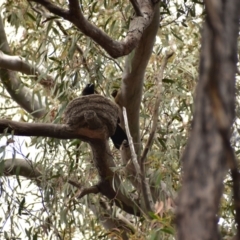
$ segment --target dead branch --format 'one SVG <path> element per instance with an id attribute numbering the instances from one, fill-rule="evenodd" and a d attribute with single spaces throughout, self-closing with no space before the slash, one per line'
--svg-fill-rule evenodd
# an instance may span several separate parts
<path id="1" fill-rule="evenodd" d="M 136 155 L 134 147 L 133 142 L 132 136 L 131 136 L 128 124 L 128 120 L 127 116 L 126 109 L 127 108 L 123 107 L 123 115 L 125 127 L 126 132 L 128 139 L 130 149 L 131 153 L 131 158 L 136 171 L 136 177 L 138 182 L 140 183 L 140 178 L 141 172 L 139 164 L 138 165 L 137 155 Z"/>
<path id="2" fill-rule="evenodd" d="M 129 130 L 128 121 L 126 110 L 125 106 L 124 108 L 123 106 L 123 114 L 125 126 L 126 131 L 129 143 L 131 154 L 132 158 L 131 159 L 135 168 L 137 175 L 136 177 L 138 182 L 141 187 L 142 191 L 142 194 L 147 212 L 153 212 L 154 210 L 154 204 L 152 196 L 148 182 L 146 181 L 145 174 L 142 172 L 141 171 L 137 158 L 134 147 L 131 135 Z"/>
<path id="3" fill-rule="evenodd" d="M 91 73 L 90 67 L 88 65 L 86 57 L 85 58 L 84 53 L 83 51 L 79 45 L 80 44 L 75 44 L 76 48 L 76 49 L 81 56 L 82 60 L 82 63 L 85 68 L 86 69 L 90 76 L 90 78 L 92 74 Z M 60 22 L 61 21 L 56 20 L 56 23 L 59 28 L 66 37 L 67 35 L 70 41 L 72 39 L 69 35 L 68 33 L 64 28 Z"/>

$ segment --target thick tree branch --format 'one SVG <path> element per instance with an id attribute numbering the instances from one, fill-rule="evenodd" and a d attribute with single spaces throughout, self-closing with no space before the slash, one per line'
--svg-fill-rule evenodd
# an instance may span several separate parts
<path id="1" fill-rule="evenodd" d="M 98 188 L 100 192 L 111 200 L 115 201 L 117 206 L 121 208 L 125 211 L 131 214 L 135 214 L 139 215 L 138 210 L 135 210 L 134 203 L 123 194 L 120 190 L 116 191 L 112 188 L 113 178 L 116 183 L 116 188 L 119 188 L 121 182 L 117 175 L 112 171 L 111 167 L 115 167 L 111 153 L 109 149 L 108 144 L 104 139 L 106 138 L 102 131 L 92 130 L 87 129 L 83 128 L 77 128 L 79 129 L 69 127 L 69 125 L 61 124 L 63 125 L 49 124 L 27 123 L 21 123 L 13 121 L 7 120 L 0 120 L 0 133 L 6 133 L 6 132 L 21 136 L 35 136 L 52 137 L 62 139 L 72 139 L 77 138 L 89 142 L 92 148 L 94 156 L 95 165 L 99 173 L 100 179 L 100 183 L 98 184 Z M 31 167 L 24 165 L 24 168 Z"/>
<path id="2" fill-rule="evenodd" d="M 37 97 L 35 96 L 31 89 L 25 86 L 24 85 L 18 77 L 16 73 L 13 71 L 6 70 L 0 68 L 0 78 L 3 84 L 10 95 L 15 102 L 27 112 L 31 114 L 34 118 L 39 118 L 43 117 L 46 113 L 45 107 L 43 102 L 39 102 Z"/>
<path id="3" fill-rule="evenodd" d="M 113 157 L 109 148 L 108 142 L 96 140 L 97 141 L 91 141 L 90 143 L 93 153 L 94 164 L 97 169 L 99 174 L 100 180 L 98 187 L 101 193 L 109 199 L 114 201 L 116 205 L 128 213 L 139 216 L 141 215 L 139 208 L 139 204 L 137 201 L 133 201 L 128 195 L 127 197 L 125 192 L 123 193 L 121 189 L 123 188 L 121 181 L 117 173 L 112 170 L 116 166 L 113 160 Z M 114 182 L 114 187 L 113 185 Z"/>
<path id="4" fill-rule="evenodd" d="M 159 4 L 154 9 L 154 18 L 149 27 L 145 30 L 142 38 L 138 46 L 134 52 L 127 57 L 125 66 L 125 70 L 123 74 L 123 81 L 120 92 L 118 94 L 118 102 L 120 106 L 125 106 L 127 110 L 127 114 L 130 120 L 129 124 L 130 130 L 135 145 L 135 149 L 138 156 L 139 156 L 140 142 L 139 117 L 139 110 L 142 97 L 142 90 L 144 79 L 145 72 L 149 59 L 151 55 L 157 32 L 159 24 Z"/>
<path id="5" fill-rule="evenodd" d="M 32 161 L 24 159 L 20 159 L 17 158 L 13 159 L 5 159 L 4 162 L 4 167 L 3 174 L 6 176 L 13 176 L 17 175 L 22 176 L 28 179 L 32 179 L 36 181 L 37 185 L 40 187 L 42 174 Z"/>
<path id="6" fill-rule="evenodd" d="M 0 132 L 2 133 L 6 132 L 21 136 L 37 136 L 50 137 L 62 139 L 69 139 L 78 138 L 88 142 L 92 139 L 98 139 L 105 140 L 114 133 L 116 126 L 118 111 L 116 104 L 115 104 L 108 99 L 100 95 L 90 95 L 88 96 L 84 96 L 77 98 L 70 102 L 65 111 L 64 118 L 65 124 L 36 123 L 24 123 L 8 120 L 0 120 Z"/>
<path id="7" fill-rule="evenodd" d="M 12 71 L 7 70 L 0 68 L 0 78 L 3 84 L 13 99 L 15 101 L 25 110 L 33 116 L 37 118 L 38 118 L 42 117 L 45 113 L 45 106 L 41 103 L 39 103 L 39 102 L 30 89 L 25 86 L 24 85 L 18 78 L 16 73 Z M 0 50 L 4 52 L 4 53 L 11 54 L 11 51 L 9 46 L 7 40 L 2 20 L 1 15 L 0 17 Z"/>
<path id="8" fill-rule="evenodd" d="M 61 139 L 73 139 L 78 138 L 84 141 L 87 141 L 92 138 L 97 138 L 102 139 L 105 137 L 104 136 L 101 130 L 97 131 L 89 130 L 84 129 L 86 128 L 81 128 L 77 129 L 69 127 L 69 125 L 63 124 L 38 123 L 27 123 L 19 122 L 8 120 L 0 120 L 0 133 L 8 133 L 13 134 L 19 136 L 36 136 L 49 137 Z"/>
<path id="9" fill-rule="evenodd" d="M 51 12 L 71 22 L 83 33 L 91 38 L 108 52 L 111 56 L 115 58 L 129 54 L 138 44 L 143 34 L 144 30 L 148 27 L 151 22 L 153 18 L 154 13 L 154 9 L 151 1 L 147 0 L 142 0 L 138 1 L 139 9 L 143 16 L 137 16 L 131 21 L 129 30 L 126 37 L 123 41 L 119 42 L 114 40 L 101 30 L 94 25 L 87 21 L 80 9 L 79 2 L 75 0 L 69 0 L 69 11 L 56 6 L 48 0 L 28 0 L 38 3 L 42 5 L 46 8 Z"/>
<path id="10" fill-rule="evenodd" d="M 41 78 L 39 82 L 42 85 L 47 88 L 50 88 L 54 86 L 54 82 L 52 77 L 51 76 L 46 74 L 44 70 L 40 69 L 40 68 L 33 65 L 28 62 L 25 62 L 21 57 L 17 56 L 13 56 L 5 54 L 1 51 L 0 52 L 0 68 L 7 69 L 13 71 L 20 72 L 29 75 L 36 75 L 35 79 L 36 78 L 38 81 L 37 77 L 41 75 Z"/>

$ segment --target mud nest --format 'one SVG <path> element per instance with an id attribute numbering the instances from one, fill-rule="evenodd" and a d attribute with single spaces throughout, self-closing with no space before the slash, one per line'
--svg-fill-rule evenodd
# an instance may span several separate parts
<path id="1" fill-rule="evenodd" d="M 117 105 L 110 100 L 102 96 L 97 94 L 82 96 L 71 101 L 67 107 L 64 114 L 64 122 L 72 128 L 78 129 L 79 128 L 86 128 L 92 130 L 102 129 L 107 130 L 107 135 L 111 137 L 114 133 L 116 128 L 119 110 Z"/>

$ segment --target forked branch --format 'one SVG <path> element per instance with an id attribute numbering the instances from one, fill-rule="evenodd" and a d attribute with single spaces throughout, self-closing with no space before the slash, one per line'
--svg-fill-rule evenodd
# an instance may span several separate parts
<path id="1" fill-rule="evenodd" d="M 30 1 L 38 3 L 42 5 L 52 13 L 64 18 L 72 23 L 83 33 L 91 38 L 102 47 L 114 58 L 115 58 L 129 54 L 138 44 L 143 34 L 144 30 L 148 27 L 151 22 L 153 18 L 154 12 L 154 5 L 151 1 L 147 0 L 135 1 L 131 1 L 136 12 L 138 15 L 131 20 L 129 30 L 124 40 L 122 41 L 118 41 L 114 40 L 110 37 L 104 32 L 88 21 L 84 16 L 79 5 L 79 1 L 75 0 L 69 0 L 69 9 L 67 10 L 54 5 L 51 1 L 47 0 L 28 0 Z"/>

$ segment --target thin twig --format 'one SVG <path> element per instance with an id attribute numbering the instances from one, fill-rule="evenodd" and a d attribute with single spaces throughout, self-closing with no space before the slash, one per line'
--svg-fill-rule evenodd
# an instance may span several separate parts
<path id="1" fill-rule="evenodd" d="M 123 107 L 123 115 L 126 132 L 127 135 L 130 148 L 131 155 L 132 157 L 132 161 L 136 171 L 137 177 L 136 175 L 137 180 L 141 187 L 144 201 L 146 209 L 149 212 L 153 212 L 154 210 L 154 204 L 152 196 L 148 182 L 146 181 L 145 174 L 142 172 L 141 171 L 139 164 L 137 160 L 137 155 L 136 155 L 133 143 L 132 136 L 131 136 L 128 124 L 128 120 L 127 116 L 126 109 L 127 108 Z"/>
<path id="2" fill-rule="evenodd" d="M 67 180 L 68 183 L 73 186 L 78 188 L 79 189 L 83 188 L 81 187 L 83 186 L 79 183 L 72 180 Z"/>
<path id="3" fill-rule="evenodd" d="M 140 164 L 142 173 L 145 173 L 145 167 L 144 165 L 148 152 L 152 145 L 157 128 L 158 117 L 159 113 L 159 106 L 161 101 L 161 97 L 162 83 L 163 75 L 165 68 L 166 68 L 168 59 L 173 55 L 173 52 L 169 52 L 171 53 L 167 53 L 164 58 L 159 72 L 157 78 L 158 84 L 156 94 L 156 99 L 154 108 L 153 121 L 152 128 L 147 142 L 143 152 L 142 156 L 140 160 Z"/>
<path id="4" fill-rule="evenodd" d="M 167 60 L 173 55 L 172 51 L 171 53 L 167 53 L 163 60 L 163 62 L 157 78 L 158 79 L 157 94 L 157 98 L 155 103 L 153 119 L 153 123 L 151 131 L 146 145 L 143 152 L 142 156 L 140 160 L 141 174 L 141 183 L 143 195 L 145 202 L 146 207 L 148 211 L 154 211 L 154 204 L 149 184 L 146 180 L 145 175 L 145 162 L 147 154 L 152 145 L 155 134 L 157 128 L 157 124 L 159 112 L 159 107 L 161 99 L 161 94 L 163 74 L 165 68 L 167 64 Z"/>
<path id="5" fill-rule="evenodd" d="M 82 58 L 82 63 L 86 69 L 89 74 L 91 74 L 91 72 L 86 59 L 84 55 L 84 53 L 80 46 L 76 43 L 75 44 L 76 50 L 79 52 Z M 68 33 L 64 28 L 60 22 L 61 21 L 56 21 L 56 23 L 57 25 L 64 35 L 69 37 L 69 40 L 72 40 L 72 38 L 71 36 L 70 38 Z"/>
<path id="6" fill-rule="evenodd" d="M 140 167 L 137 160 L 137 155 L 136 155 L 134 147 L 133 142 L 132 136 L 131 136 L 128 124 L 128 121 L 126 109 L 127 108 L 123 107 L 123 115 L 124 121 L 126 132 L 127 135 L 130 148 L 132 160 L 137 174 L 136 178 L 137 177 L 138 182 L 140 182 L 140 176 L 141 172 Z"/>

